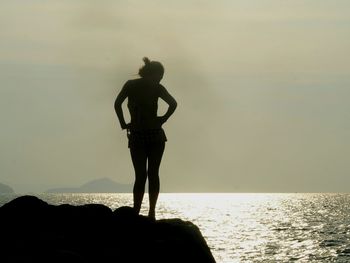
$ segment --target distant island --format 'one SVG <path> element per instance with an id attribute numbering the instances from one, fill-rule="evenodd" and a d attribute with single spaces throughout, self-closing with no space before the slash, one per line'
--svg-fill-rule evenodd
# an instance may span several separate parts
<path id="1" fill-rule="evenodd" d="M 10 186 L 0 183 L 0 194 L 9 194 L 14 193 L 14 191 Z"/>
<path id="2" fill-rule="evenodd" d="M 111 179 L 107 178 L 102 178 L 100 179 L 96 179 L 88 182 L 84 184 L 79 187 L 55 188 L 50 189 L 45 192 L 49 193 L 128 193 L 132 192 L 132 185 L 126 184 L 121 184 L 116 182 Z"/>

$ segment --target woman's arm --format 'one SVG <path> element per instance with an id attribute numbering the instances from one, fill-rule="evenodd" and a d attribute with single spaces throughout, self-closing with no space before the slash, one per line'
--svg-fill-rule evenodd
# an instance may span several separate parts
<path id="1" fill-rule="evenodd" d="M 126 82 L 117 97 L 114 104 L 115 111 L 119 120 L 121 128 L 124 129 L 126 129 L 128 125 L 126 123 L 124 117 L 122 108 L 122 104 L 127 97 L 128 95 L 128 82 Z"/>
<path id="2" fill-rule="evenodd" d="M 161 86 L 162 88 L 161 92 L 160 93 L 160 98 L 162 98 L 169 106 L 167 111 L 164 115 L 160 117 L 161 119 L 162 124 L 165 123 L 174 112 L 177 106 L 177 102 L 176 101 L 168 92 L 165 88 L 166 87 Z"/>

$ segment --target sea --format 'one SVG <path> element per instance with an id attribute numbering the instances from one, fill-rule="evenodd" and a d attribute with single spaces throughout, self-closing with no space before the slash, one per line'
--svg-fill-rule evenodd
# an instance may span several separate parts
<path id="1" fill-rule="evenodd" d="M 157 219 L 174 218 L 179 218 L 190 221 L 198 226 L 208 245 L 217 263 L 253 262 L 350 262 L 350 194 L 342 193 L 222 193 L 161 193 L 157 206 Z M 36 194 L 35 195 L 51 204 L 58 204 L 67 203 L 75 205 L 90 203 L 104 204 L 114 210 L 121 206 L 132 206 L 132 194 Z M 0 206 L 14 198 L 19 195 L 0 195 Z M 146 195 L 145 197 L 141 214 L 147 215 L 148 207 L 148 200 Z"/>

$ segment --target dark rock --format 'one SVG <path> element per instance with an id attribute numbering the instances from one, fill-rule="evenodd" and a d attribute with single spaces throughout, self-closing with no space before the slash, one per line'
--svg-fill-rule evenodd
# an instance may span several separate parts
<path id="1" fill-rule="evenodd" d="M 0 183 L 0 194 L 9 194 L 14 193 L 14 191 L 10 186 Z"/>
<path id="2" fill-rule="evenodd" d="M 53 206 L 33 196 L 22 196 L 0 207 L 0 223 L 2 227 L 0 243 L 0 261 L 5 263 L 10 262 L 138 262 L 167 262 L 171 263 L 196 262 L 215 262 L 213 257 L 199 229 L 193 223 L 184 221 L 180 219 L 169 219 L 154 221 L 146 217 L 137 215 L 131 207 L 121 207 L 113 211 L 104 205 L 92 204 L 78 206 L 66 205 Z"/>

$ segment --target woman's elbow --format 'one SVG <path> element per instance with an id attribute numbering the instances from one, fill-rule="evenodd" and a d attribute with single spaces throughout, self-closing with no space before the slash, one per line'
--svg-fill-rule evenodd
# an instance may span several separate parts
<path id="1" fill-rule="evenodd" d="M 116 112 L 120 111 L 121 109 L 121 105 L 120 101 L 116 100 L 114 104 L 114 108 Z"/>
<path id="2" fill-rule="evenodd" d="M 123 100 L 120 99 L 119 96 L 115 99 L 114 106 L 115 108 L 120 107 L 121 107 L 121 105 L 123 101 Z"/>
<path id="3" fill-rule="evenodd" d="M 177 107 L 177 102 L 178 101 L 174 100 L 173 99 L 172 106 L 174 109 L 174 111 Z"/>

